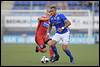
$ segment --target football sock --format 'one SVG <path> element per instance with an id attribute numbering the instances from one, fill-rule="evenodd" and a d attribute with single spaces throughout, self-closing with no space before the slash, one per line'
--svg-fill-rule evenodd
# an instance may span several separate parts
<path id="1" fill-rule="evenodd" d="M 56 46 L 52 45 L 54 46 L 51 46 L 52 49 L 55 55 L 59 55 L 58 54 Z"/>
<path id="2" fill-rule="evenodd" d="M 53 57 L 54 53 L 51 47 L 50 47 L 49 51 L 50 55 L 50 57 Z"/>
<path id="3" fill-rule="evenodd" d="M 71 58 L 69 59 L 73 59 L 73 57 L 69 48 L 66 48 L 66 49 L 65 53 Z"/>

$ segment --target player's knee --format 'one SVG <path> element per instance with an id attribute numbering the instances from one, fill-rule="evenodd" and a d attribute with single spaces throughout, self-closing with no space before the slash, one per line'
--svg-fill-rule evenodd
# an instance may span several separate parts
<path id="1" fill-rule="evenodd" d="M 49 46 L 55 45 L 56 43 L 56 41 L 54 40 L 50 40 L 48 43 Z"/>
<path id="2" fill-rule="evenodd" d="M 43 53 L 47 51 L 46 46 L 44 45 L 39 45 L 40 51 L 41 52 Z"/>
<path id="3" fill-rule="evenodd" d="M 45 53 L 47 50 L 48 49 L 44 48 L 39 52 Z"/>
<path id="4" fill-rule="evenodd" d="M 64 44 L 63 43 L 62 48 L 65 52 L 68 47 L 68 44 Z"/>

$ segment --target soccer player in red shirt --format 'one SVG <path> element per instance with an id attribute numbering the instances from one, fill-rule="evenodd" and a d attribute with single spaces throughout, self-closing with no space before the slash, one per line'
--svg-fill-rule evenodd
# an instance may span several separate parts
<path id="1" fill-rule="evenodd" d="M 46 46 L 45 44 L 49 43 L 47 42 L 51 40 L 49 37 L 48 33 L 47 32 L 49 25 L 49 16 L 50 16 L 48 11 L 47 9 L 46 14 L 45 16 L 40 16 L 42 17 L 38 18 L 38 25 L 36 31 L 35 37 L 35 41 L 37 44 L 36 48 L 36 52 L 40 52 L 39 51 L 43 53 L 47 51 Z M 52 58 L 54 54 L 52 49 L 51 46 L 49 51 L 50 55 L 50 58 Z"/>

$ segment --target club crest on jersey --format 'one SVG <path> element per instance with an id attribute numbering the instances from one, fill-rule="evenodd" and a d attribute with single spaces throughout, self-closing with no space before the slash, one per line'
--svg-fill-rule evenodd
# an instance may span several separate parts
<path id="1" fill-rule="evenodd" d="M 57 16 L 57 20 L 60 20 L 59 16 L 58 18 Z"/>
<path id="2" fill-rule="evenodd" d="M 53 20 L 53 18 L 50 19 Z"/>
<path id="3" fill-rule="evenodd" d="M 49 23 L 45 22 L 43 24 L 44 27 L 48 28 L 49 27 Z"/>

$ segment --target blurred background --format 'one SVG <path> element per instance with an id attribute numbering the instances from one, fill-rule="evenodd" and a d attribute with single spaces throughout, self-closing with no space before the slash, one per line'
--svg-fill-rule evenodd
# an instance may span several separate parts
<path id="1" fill-rule="evenodd" d="M 88 65 L 86 66 L 92 65 L 99 66 L 99 1 L 1 1 L 1 66 L 13 66 L 11 65 L 18 66 L 22 65 L 27 66 L 34 66 L 34 65 L 38 66 L 43 66 L 45 65 L 50 66 L 54 65 L 55 66 L 74 66 L 67 61 L 69 60 L 68 56 L 65 55 L 60 44 L 58 45 L 57 43 L 57 48 L 60 55 L 60 59 L 59 59 L 58 63 L 53 63 L 55 64 L 50 63 L 46 64 L 42 64 L 40 61 L 43 55 L 49 57 L 49 51 L 48 51 L 45 53 L 36 53 L 35 50 L 36 44 L 34 39 L 36 28 L 38 23 L 37 18 L 43 15 L 44 15 L 45 9 L 47 9 L 48 6 L 52 5 L 56 5 L 58 10 L 57 9 L 57 13 L 62 13 L 71 21 L 71 25 L 69 28 L 71 29 L 70 40 L 70 48 L 75 58 L 75 66 L 83 66 Z M 53 27 L 51 35 L 51 38 L 55 33 L 55 28 Z M 58 42 L 61 43 L 61 42 L 62 41 Z M 49 48 L 48 45 L 47 48 Z"/>
<path id="2" fill-rule="evenodd" d="M 55 4 L 56 5 L 58 10 L 57 12 L 59 13 L 63 13 L 72 23 L 72 25 L 70 27 L 71 30 L 70 41 L 71 44 L 98 44 L 99 42 L 99 1 L 1 1 L 1 42 L 4 43 L 14 43 L 19 44 L 23 43 L 28 44 L 26 43 L 30 44 L 35 43 L 34 38 L 36 28 L 38 23 L 37 18 L 40 16 L 44 15 L 44 12 L 47 7 L 53 4 Z M 53 28 L 53 32 L 51 36 L 51 38 L 53 34 L 54 36 L 54 30 Z"/>

